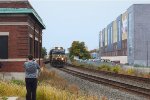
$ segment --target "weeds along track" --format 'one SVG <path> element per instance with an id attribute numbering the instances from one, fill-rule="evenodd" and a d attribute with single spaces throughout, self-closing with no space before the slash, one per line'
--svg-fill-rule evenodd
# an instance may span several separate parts
<path id="1" fill-rule="evenodd" d="M 72 75 L 76 76 L 85 80 L 99 84 L 103 84 L 103 85 L 111 87 L 122 90 L 128 92 L 143 96 L 144 97 L 150 99 L 150 89 L 140 87 L 131 85 L 129 84 L 127 84 L 115 81 L 108 79 L 103 78 L 89 74 L 86 74 L 82 72 L 77 71 L 70 69 L 68 69 L 64 67 L 65 68 L 59 68 L 60 70 Z"/>
<path id="2" fill-rule="evenodd" d="M 124 78 L 127 79 L 133 80 L 139 82 L 139 81 L 142 82 L 149 84 L 150 84 L 150 78 L 147 78 L 135 76 L 122 74 L 118 73 L 115 73 L 107 71 L 98 70 L 90 69 L 82 67 L 78 67 L 74 65 L 70 64 L 66 64 L 70 67 L 77 68 L 78 69 L 92 72 L 97 73 L 99 73 L 105 75 L 109 75 L 115 77 L 123 78 L 124 80 Z"/>

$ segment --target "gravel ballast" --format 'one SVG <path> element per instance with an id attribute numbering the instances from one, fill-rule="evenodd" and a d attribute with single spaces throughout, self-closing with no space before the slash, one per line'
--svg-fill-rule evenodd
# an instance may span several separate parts
<path id="1" fill-rule="evenodd" d="M 108 98 L 110 100 L 149 100 L 147 99 L 146 99 L 137 95 L 133 95 L 129 93 L 116 89 L 111 88 L 100 84 L 96 84 L 92 82 L 87 81 L 71 75 L 66 73 L 67 72 L 60 71 L 59 69 L 51 67 L 48 63 L 46 66 L 51 72 L 53 70 L 54 71 L 60 76 L 67 80 L 70 83 L 68 84 L 73 84 L 77 85 L 80 89 L 82 91 L 90 95 L 94 95 L 98 97 L 99 99 L 100 100 L 101 97 L 104 96 Z"/>
<path id="2" fill-rule="evenodd" d="M 84 72 L 86 74 L 91 74 L 98 77 L 100 76 L 101 78 L 105 78 L 111 80 L 124 83 L 129 84 L 131 85 L 140 87 L 150 89 L 150 83 L 149 85 L 150 81 L 149 83 L 142 82 L 144 81 L 141 82 L 126 78 L 118 77 L 116 77 L 109 75 L 101 73 L 94 73 L 91 71 L 92 72 L 80 70 L 78 68 L 70 67 L 66 67 L 67 69 L 76 70 L 74 71 Z"/>

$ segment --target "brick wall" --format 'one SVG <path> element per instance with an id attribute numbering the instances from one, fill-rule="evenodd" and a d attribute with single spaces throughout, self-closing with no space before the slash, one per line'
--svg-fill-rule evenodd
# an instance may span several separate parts
<path id="1" fill-rule="evenodd" d="M 29 53 L 29 34 L 32 34 L 33 36 L 34 30 L 34 26 L 33 26 L 35 22 L 31 17 L 27 16 L 28 15 L 24 16 L 19 15 L 18 17 L 17 15 L 15 19 L 15 16 L 2 16 L 1 15 L 0 20 L 1 18 L 0 23 L 3 22 L 13 22 L 13 24 L 16 23 L 21 22 L 25 22 L 32 25 L 28 26 L 30 25 L 0 25 L 0 32 L 9 32 L 8 41 L 8 58 L 11 59 L 11 58 L 15 59 L 22 58 L 26 58 Z M 24 68 L 23 67 L 24 61 L 19 62 L 17 61 L 11 62 L 13 61 L 9 61 L 5 62 L 2 62 L 3 64 L 2 68 L 0 68 L 0 72 L 24 72 Z M 40 26 L 37 25 L 39 24 L 36 24 L 35 29 L 36 29 L 35 34 L 36 38 L 39 38 L 39 34 L 38 36 L 40 30 L 41 30 Z M 43 62 L 41 61 L 40 63 L 42 67 Z M 41 36 L 40 34 L 40 39 L 37 40 L 41 40 Z M 38 59 L 37 62 L 39 63 Z M 10 24 L 12 23 L 7 23 Z"/>
<path id="2" fill-rule="evenodd" d="M 7 2 L 0 2 L 0 7 L 3 8 L 32 8 L 32 7 L 29 3 L 28 1 L 21 1 L 13 2 L 9 2 L 5 1 Z"/>
<path id="3" fill-rule="evenodd" d="M 3 32 L 9 32 L 8 41 L 8 58 L 23 58 L 27 56 L 28 52 L 28 36 L 27 32 L 28 34 L 27 29 L 28 27 L 24 25 L 20 26 L 14 25 L 16 26 L 12 25 L 14 26 L 0 26 L 0 31 Z"/>
<path id="4" fill-rule="evenodd" d="M 0 17 L 0 22 L 26 22 L 28 17 L 27 18 L 27 14 L 23 14 L 17 15 L 19 14 L 12 14 L 14 15 L 10 14 L 4 15 L 2 17 L 2 13 Z"/>
<path id="5" fill-rule="evenodd" d="M 0 72 L 23 72 L 24 70 L 23 66 L 24 62 L 24 61 L 20 62 L 2 62 L 2 68 L 0 68 Z"/>
<path id="6" fill-rule="evenodd" d="M 25 61 L 26 60 L 20 61 L 19 61 L 15 59 L 26 58 L 29 53 L 30 46 L 29 45 L 29 35 L 30 33 L 33 37 L 33 41 L 35 36 L 37 40 L 42 42 L 42 29 L 37 20 L 33 18 L 34 17 L 27 14 L 1 14 L 0 19 L 0 32 L 9 32 L 8 39 L 8 59 L 4 60 L 6 61 L 0 60 L 3 64 L 2 68 L 0 68 L 0 72 L 23 72 L 24 70 L 23 65 Z M 32 7 L 28 1 L 15 1 L 17 2 L 11 1 L 5 1 L 1 2 L 0 0 L 0 8 L 32 8 Z M 43 64 L 41 60 L 40 62 L 41 64 Z M 13 60 L 13 61 L 10 60 L 14 59 Z M 33 47 L 34 49 L 34 44 Z M 40 32 L 40 36 L 39 34 Z M 38 60 L 37 62 L 39 62 Z"/>
<path id="7" fill-rule="evenodd" d="M 40 34 L 40 40 L 39 37 L 39 32 L 42 30 L 38 24 L 36 24 L 34 27 L 34 22 L 35 23 L 38 23 L 33 19 L 27 15 L 10 16 L 6 15 L 8 16 L 4 15 L 6 16 L 0 16 L 0 23 L 2 22 L 26 22 L 31 26 L 25 25 L 1 25 L 0 28 L 0 32 L 9 32 L 8 41 L 8 58 L 25 58 L 29 53 L 29 34 L 34 35 L 34 28 L 35 26 L 36 31 L 35 32 L 35 37 L 39 39 L 37 40 L 41 41 L 42 36 Z M 8 23 L 10 24 L 12 23 Z"/>
<path id="8" fill-rule="evenodd" d="M 18 61 L 14 62 L 10 61 L 8 62 L 2 62 L 2 67 L 0 68 L 0 72 L 24 72 L 24 67 L 23 66 L 25 61 Z M 44 65 L 43 60 L 40 60 L 40 67 L 43 67 Z M 37 60 L 37 63 L 39 63 L 39 60 Z"/>

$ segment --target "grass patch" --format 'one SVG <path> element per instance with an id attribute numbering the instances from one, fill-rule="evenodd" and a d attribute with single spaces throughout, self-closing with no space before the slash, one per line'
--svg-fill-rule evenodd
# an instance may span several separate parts
<path id="1" fill-rule="evenodd" d="M 62 78 L 61 77 L 57 75 L 55 71 L 49 71 L 45 68 L 44 68 L 38 80 L 37 95 L 37 100 L 98 100 L 96 96 L 92 96 L 85 94 L 84 94 L 80 91 L 79 90 L 78 86 L 77 86 L 73 84 L 72 85 L 67 83 L 67 81 Z M 22 98 L 25 98 L 26 92 L 26 90 L 24 82 L 25 81 L 13 80 L 9 82 L 0 81 L 0 97 L 7 97 L 5 98 L 12 96 L 18 96 Z"/>
<path id="2" fill-rule="evenodd" d="M 11 80 L 11 83 L 18 85 L 25 85 L 25 82 L 21 80 Z"/>
<path id="3" fill-rule="evenodd" d="M 15 84 L 10 82 L 6 82 L 0 81 L 0 97 L 12 96 L 16 96 L 25 97 L 25 95 L 26 91 L 25 86 Z"/>
<path id="4" fill-rule="evenodd" d="M 119 73 L 121 71 L 121 67 L 117 65 L 115 67 L 114 65 L 111 69 L 111 71 L 115 73 Z"/>
<path id="5" fill-rule="evenodd" d="M 106 64 L 104 64 L 96 68 L 99 70 L 106 71 L 111 71 L 111 66 Z"/>
<path id="6" fill-rule="evenodd" d="M 90 69 L 98 70 L 102 71 L 106 71 L 116 73 L 128 75 L 137 76 L 139 77 L 150 78 L 150 73 L 139 72 L 138 70 L 132 68 L 124 69 L 119 65 L 110 65 L 109 63 L 105 64 L 102 64 L 98 66 L 92 64 L 80 63 L 76 61 L 73 61 L 75 62 L 71 63 L 77 67 L 82 67 Z M 133 65 L 136 67 L 142 67 L 144 66 L 138 65 Z M 127 63 L 126 65 L 128 65 Z"/>
<path id="7" fill-rule="evenodd" d="M 130 68 L 126 70 L 126 73 L 129 75 L 135 75 L 135 70 L 131 68 Z"/>

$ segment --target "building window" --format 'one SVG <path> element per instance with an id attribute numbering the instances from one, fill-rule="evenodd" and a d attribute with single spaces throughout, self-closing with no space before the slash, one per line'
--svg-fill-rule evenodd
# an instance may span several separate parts
<path id="1" fill-rule="evenodd" d="M 108 34 L 108 40 L 107 38 L 108 42 L 107 44 L 109 45 L 110 43 L 109 44 L 110 36 L 110 31 L 109 28 L 107 34 L 108 32 L 107 36 Z"/>
<path id="2" fill-rule="evenodd" d="M 39 57 L 42 57 L 42 52 L 41 54 L 42 47 L 42 43 L 39 43 L 39 47 L 40 45 L 39 50 Z"/>
<path id="3" fill-rule="evenodd" d="M 8 36 L 0 36 L 0 59 L 8 59 Z"/>
<path id="4" fill-rule="evenodd" d="M 113 42 L 113 31 L 111 26 L 111 32 L 110 30 L 111 34 L 111 45 Z"/>
<path id="5" fill-rule="evenodd" d="M 105 44 L 105 39 L 104 41 L 105 37 L 105 35 L 103 31 L 102 34 L 102 44 L 104 48 Z"/>
<path id="6" fill-rule="evenodd" d="M 124 42 L 122 42 L 122 46 L 124 49 Z"/>
<path id="7" fill-rule="evenodd" d="M 133 14 L 131 13 L 129 13 L 128 20 L 129 18 L 128 26 L 129 24 L 128 29 L 128 48 L 129 46 L 128 50 L 128 54 L 130 57 L 133 53 L 133 41 L 132 43 L 133 39 L 133 33 L 132 32 L 133 28 L 132 25 L 133 27 L 132 22 L 134 19 L 133 18 Z"/>
<path id="8" fill-rule="evenodd" d="M 100 36 L 101 40 L 100 38 L 101 43 L 101 47 L 103 47 L 103 38 L 102 33 L 101 31 Z"/>
<path id="9" fill-rule="evenodd" d="M 119 19 L 118 26 L 118 40 L 121 41 L 121 21 Z"/>
<path id="10" fill-rule="evenodd" d="M 126 48 L 125 43 L 124 41 L 124 48 Z"/>
<path id="11" fill-rule="evenodd" d="M 99 49 L 101 46 L 101 34 L 99 34 Z"/>
<path id="12" fill-rule="evenodd" d="M 29 41 L 30 45 L 30 49 L 29 50 L 30 54 L 33 54 L 33 41 L 32 43 L 33 39 L 30 37 Z"/>
<path id="13" fill-rule="evenodd" d="M 40 57 L 38 56 L 39 50 L 38 41 L 35 40 L 35 58 L 36 58 Z"/>

